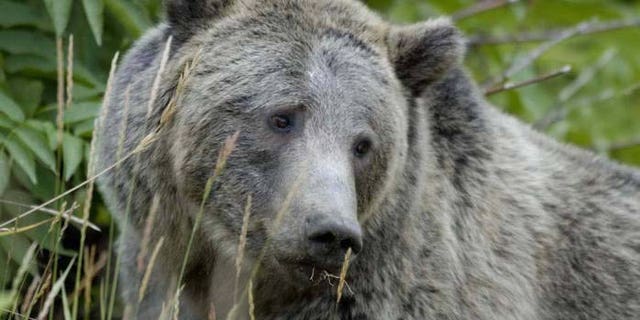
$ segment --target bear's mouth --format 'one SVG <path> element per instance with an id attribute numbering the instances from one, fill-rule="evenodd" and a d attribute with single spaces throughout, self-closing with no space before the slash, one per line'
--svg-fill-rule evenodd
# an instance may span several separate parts
<path id="1" fill-rule="evenodd" d="M 332 284 L 334 279 L 336 283 L 339 278 L 340 271 L 342 267 L 342 265 L 328 264 L 305 259 L 303 260 L 285 260 L 281 261 L 284 267 L 288 270 L 290 275 L 298 281 L 308 281 L 317 284 L 326 281 Z"/>

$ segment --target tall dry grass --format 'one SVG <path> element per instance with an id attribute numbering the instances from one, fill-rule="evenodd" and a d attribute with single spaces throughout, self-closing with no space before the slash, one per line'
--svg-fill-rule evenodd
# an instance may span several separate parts
<path id="1" fill-rule="evenodd" d="M 9 236 L 48 224 L 54 249 L 41 272 L 28 281 L 27 270 L 36 264 L 36 257 L 44 251 L 37 243 L 33 243 L 21 264 L 11 290 L 12 310 L 2 310 L 15 319 L 29 319 L 37 311 L 36 320 L 53 319 L 59 316 L 66 320 L 89 319 L 94 316 L 91 311 L 96 309 L 100 319 L 112 319 L 116 314 L 116 308 L 121 256 L 114 255 L 115 226 L 112 221 L 109 231 L 109 243 L 107 249 L 98 253 L 96 247 L 86 247 L 87 229 L 100 230 L 97 226 L 89 221 L 95 182 L 98 178 L 114 170 L 119 170 L 123 162 L 133 159 L 135 166 L 139 165 L 141 152 L 146 150 L 156 142 L 161 132 L 173 119 L 191 75 L 200 58 L 199 50 L 180 74 L 176 88 L 156 127 L 148 132 L 132 151 L 124 154 L 124 141 L 127 135 L 127 126 L 130 107 L 130 87 L 125 90 L 122 122 L 117 130 L 119 138 L 115 162 L 96 173 L 95 153 L 101 132 L 105 130 L 103 121 L 111 105 L 110 97 L 119 55 L 113 57 L 100 116 L 95 123 L 95 130 L 90 149 L 86 179 L 68 190 L 62 190 L 64 183 L 61 177 L 57 185 L 58 195 L 37 206 L 28 206 L 26 211 L 17 217 L 0 225 L 0 236 Z M 183 281 L 196 234 L 200 227 L 214 184 L 221 175 L 240 135 L 238 131 L 225 141 L 211 176 L 207 181 L 183 258 L 178 277 L 174 281 L 173 292 L 168 292 L 161 318 L 166 319 L 177 319 L 179 315 L 180 297 L 184 286 Z M 249 195 L 245 206 L 242 229 L 238 240 L 237 255 L 234 262 L 236 273 L 233 296 L 234 305 L 227 318 L 231 320 L 240 316 L 239 306 L 246 300 L 249 319 L 255 319 L 254 284 L 271 239 L 269 237 L 251 268 L 250 276 L 243 288 L 239 288 L 251 216 L 252 200 Z M 151 251 L 150 241 L 152 228 L 155 224 L 159 203 L 159 196 L 154 196 L 145 224 L 140 252 L 136 262 L 142 280 L 137 301 L 125 302 L 123 318 L 133 318 L 138 305 L 144 298 L 150 285 L 151 275 L 166 239 L 162 236 Z M 61 145 L 65 110 L 71 107 L 73 100 L 73 36 L 68 39 L 67 66 L 66 71 L 62 38 L 57 40 L 58 74 L 57 142 Z M 79 250 L 63 268 L 62 272 L 58 271 L 60 258 L 58 251 L 63 235 L 70 223 L 80 229 Z M 171 41 L 170 37 L 165 44 L 158 70 L 151 89 L 146 120 L 150 120 L 170 54 Z M 274 218 L 273 228 L 278 230 L 305 175 L 301 174 L 294 182 Z M 19 226 L 19 221 L 36 212 L 49 213 L 52 217 L 27 226 Z M 328 275 L 341 280 L 337 292 L 339 303 L 351 254 L 349 250 L 340 276 Z M 135 179 L 132 178 L 123 219 L 128 219 L 132 206 L 132 198 L 136 188 Z M 86 193 L 82 206 L 74 202 L 69 205 L 64 201 L 79 190 Z M 98 299 L 92 301 L 92 292 L 97 283 Z M 212 304 L 209 318 L 215 318 L 215 306 Z M 66 288 L 70 283 L 73 290 L 68 293 Z M 62 161 L 58 156 L 58 168 Z"/>

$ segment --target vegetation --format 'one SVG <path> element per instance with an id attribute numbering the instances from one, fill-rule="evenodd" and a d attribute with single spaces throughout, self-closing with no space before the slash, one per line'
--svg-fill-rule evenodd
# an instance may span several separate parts
<path id="1" fill-rule="evenodd" d="M 122 316 L 117 301 L 112 243 L 117 230 L 98 194 L 93 195 L 92 180 L 87 181 L 90 162 L 92 130 L 105 91 L 112 59 L 117 52 L 123 52 L 146 30 L 161 20 L 161 0 L 0 0 L 0 318 L 109 318 Z M 497 0 L 369 0 L 368 4 L 396 23 L 410 23 L 441 15 L 450 15 L 469 37 L 469 50 L 466 63 L 471 73 L 494 104 L 560 140 L 587 148 L 630 165 L 640 165 L 640 54 L 640 1 L 557 0 L 521 1 Z M 32 208 L 64 194 L 41 210 Z"/>

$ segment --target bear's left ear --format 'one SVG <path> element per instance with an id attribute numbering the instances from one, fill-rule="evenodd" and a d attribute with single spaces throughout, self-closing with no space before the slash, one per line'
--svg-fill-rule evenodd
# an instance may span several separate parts
<path id="1" fill-rule="evenodd" d="M 211 24 L 213 20 L 222 16 L 227 8 L 231 6 L 234 1 L 230 0 L 165 0 L 166 11 L 168 22 L 173 32 L 174 37 L 181 41 L 186 40 L 200 30 L 204 29 Z"/>
<path id="2" fill-rule="evenodd" d="M 412 94 L 419 95 L 427 85 L 436 81 L 453 68 L 460 64 L 465 52 L 465 44 L 461 34 L 448 18 L 440 18 L 408 26 L 392 27 L 389 34 L 388 41 L 391 61 L 399 78 Z"/>

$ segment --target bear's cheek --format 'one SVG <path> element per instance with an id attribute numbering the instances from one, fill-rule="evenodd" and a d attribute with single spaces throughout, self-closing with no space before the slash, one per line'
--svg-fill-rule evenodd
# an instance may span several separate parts
<path id="1" fill-rule="evenodd" d="M 380 193 L 380 190 L 384 184 L 384 174 L 386 167 L 386 159 L 382 158 L 376 159 L 367 167 L 367 170 L 360 171 L 356 176 L 356 190 L 357 198 L 358 214 L 361 215 L 368 210 L 375 197 Z"/>

